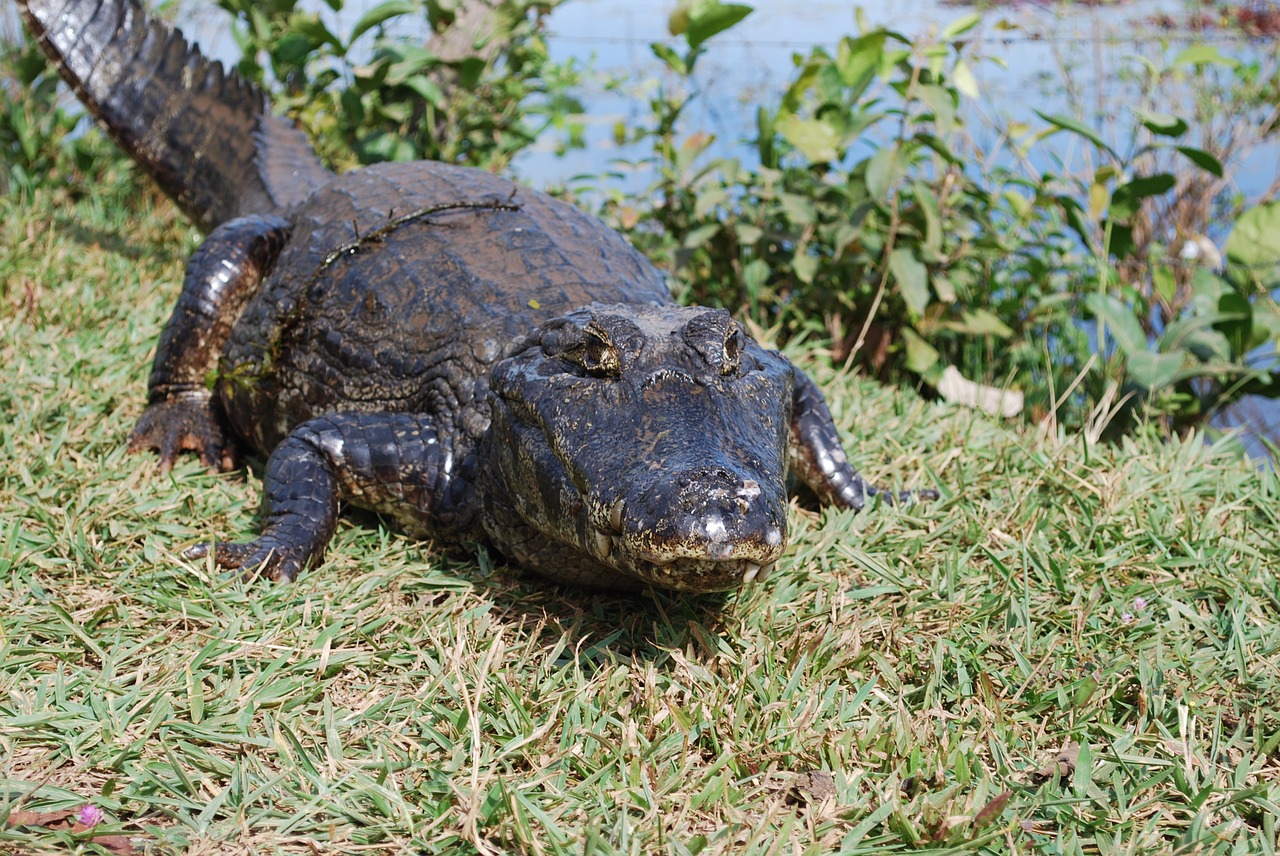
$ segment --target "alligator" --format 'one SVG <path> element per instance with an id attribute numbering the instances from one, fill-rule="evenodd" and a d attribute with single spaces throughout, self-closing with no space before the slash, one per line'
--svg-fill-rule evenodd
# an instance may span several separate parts
<path id="1" fill-rule="evenodd" d="M 602 588 L 660 587 L 695 592 L 725 591 L 765 578 L 787 545 L 788 474 L 829 504 L 858 510 L 877 494 L 889 503 L 938 494 L 880 491 L 853 470 L 819 387 L 778 352 L 761 347 L 725 310 L 676 305 L 664 275 L 606 224 L 572 205 L 485 171 L 436 162 L 382 163 L 336 175 L 323 165 L 301 130 L 272 112 L 262 90 L 202 55 L 179 31 L 149 18 L 137 0 L 28 0 L 20 4 L 26 24 L 73 90 L 113 138 L 207 235 L 188 262 L 178 302 L 157 343 L 146 406 L 128 442 L 132 450 L 156 450 L 163 471 L 188 451 L 213 468 L 234 469 L 243 449 L 267 456 L 262 532 L 250 543 L 202 542 L 184 555 L 285 581 L 321 560 L 337 525 L 340 501 L 380 513 L 407 532 L 449 545 L 479 541 L 553 581 Z"/>

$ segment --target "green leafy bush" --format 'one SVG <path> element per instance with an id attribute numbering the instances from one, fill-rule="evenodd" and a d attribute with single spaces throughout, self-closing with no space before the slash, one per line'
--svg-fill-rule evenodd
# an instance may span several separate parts
<path id="1" fill-rule="evenodd" d="M 367 10 L 344 37 L 331 31 L 318 13 L 303 10 L 298 0 L 275 0 L 267 4 L 242 0 L 219 0 L 218 5 L 238 18 L 237 38 L 243 54 L 238 71 L 271 91 L 274 103 L 306 128 L 323 156 L 337 167 L 388 160 L 430 159 L 498 169 L 547 130 L 559 128 L 572 144 L 577 131 L 568 120 L 582 108 L 568 93 L 579 77 L 575 66 L 551 61 L 542 32 L 543 18 L 560 0 L 474 0 L 470 4 L 440 0 L 387 0 Z M 343 8 L 343 0 L 326 0 L 335 13 Z M 478 19 L 463 20 L 464 13 L 478 13 Z"/>
<path id="2" fill-rule="evenodd" d="M 0 45 L 0 165 L 0 194 L 28 196 L 42 187 L 79 196 L 91 192 L 121 203 L 134 196 L 134 177 L 129 161 L 96 130 L 78 134 L 73 133 L 84 118 L 82 111 L 64 108 L 59 97 L 59 77 L 30 38 Z"/>
<path id="3" fill-rule="evenodd" d="M 1244 159 L 1239 140 L 1274 133 L 1278 116 L 1270 100 L 1278 79 L 1275 73 L 1221 54 L 1215 46 L 1192 44 L 1164 63 L 1143 62 L 1133 76 L 1142 86 L 1125 139 L 1133 141 L 1127 152 L 1107 143 L 1099 130 L 1071 117 L 1041 115 L 1048 125 L 1034 140 L 1061 130 L 1078 136 L 1095 166 L 1059 177 L 1080 201 L 1080 236 L 1093 261 L 1081 283 L 1085 310 L 1101 345 L 1097 369 L 1088 380 L 1096 400 L 1112 390 L 1141 403 L 1177 430 L 1198 423 L 1249 394 L 1280 395 L 1280 361 L 1275 360 L 1275 345 L 1280 339 L 1280 312 L 1273 295 L 1280 286 L 1280 260 L 1274 248 L 1280 243 L 1280 222 L 1274 202 L 1239 211 L 1236 200 L 1222 201 L 1230 186 L 1232 155 Z M 1205 96 L 1187 106 L 1188 118 L 1149 109 L 1173 84 Z M 1204 235 L 1217 222 L 1234 220 L 1223 257 Z"/>
<path id="4" fill-rule="evenodd" d="M 1165 259 L 1171 248 L 1153 242 L 1152 205 L 1199 176 L 1222 177 L 1224 168 L 1214 154 L 1181 141 L 1187 121 L 1148 111 L 1134 111 L 1130 139 L 1144 129 L 1152 139 L 1122 158 L 1090 127 L 1069 116 L 1043 116 L 1048 126 L 1036 134 L 1006 128 L 1001 142 L 1018 146 L 1022 160 L 1051 133 L 1070 131 L 1095 148 L 1102 166 L 1086 175 L 983 166 L 959 110 L 962 101 L 980 96 L 967 40 L 980 18 L 966 15 L 933 38 L 912 41 L 900 33 L 875 27 L 841 40 L 834 54 L 819 48 L 796 60 L 796 74 L 778 104 L 759 107 L 752 160 L 704 157 L 714 140 L 705 134 L 677 135 L 688 84 L 707 39 L 744 17 L 751 9 L 703 0 L 681 6 L 670 29 L 685 36 L 687 51 L 653 45 L 672 77 L 651 100 L 651 121 L 634 136 L 652 142 L 650 161 L 658 176 L 649 203 L 615 204 L 614 220 L 651 254 L 673 268 L 686 298 L 743 312 L 763 327 L 828 345 L 837 360 L 856 360 L 883 379 L 923 383 L 951 395 L 956 379 L 998 400 L 1001 388 L 1025 393 L 1025 412 L 1095 429 L 1129 430 L 1138 411 L 1155 412 L 1180 430 L 1247 392 L 1273 394 L 1272 365 L 1255 366 L 1257 346 L 1277 338 L 1271 279 L 1245 282 L 1207 269 L 1138 269 L 1130 263 L 1135 252 Z M 1231 252 L 1258 267 L 1260 253 L 1235 239 Z M 1257 231 L 1275 226 L 1261 208 L 1246 221 Z M 1169 281 L 1186 280 L 1179 301 L 1165 299 Z M 1153 170 L 1157 154 L 1177 158 L 1177 168 Z M 1251 245 L 1280 243 L 1280 230 Z"/>
<path id="5" fill-rule="evenodd" d="M 936 385 L 948 365 L 998 386 L 1012 379 L 1048 407 L 1055 382 L 1062 389 L 1088 356 L 1086 338 L 1055 304 L 1066 283 L 1058 271 L 1077 262 L 1081 250 L 1070 226 L 1075 202 L 1002 169 L 976 176 L 970 166 L 959 102 L 976 84 L 964 53 L 965 35 L 979 20 L 971 15 L 946 30 L 937 41 L 914 43 L 900 33 L 878 28 L 841 40 L 834 55 L 820 48 L 797 60 L 797 74 L 778 105 L 758 108 L 754 167 L 732 158 L 698 162 L 713 140 L 699 133 L 676 143 L 674 126 L 687 101 L 682 89 L 660 91 L 653 101 L 653 161 L 660 174 L 655 204 L 631 216 L 632 234 L 654 254 L 670 261 L 689 299 L 744 309 L 758 325 L 829 343 L 836 360 L 856 359 L 887 380 L 917 375 Z M 690 75 L 703 46 L 690 39 L 686 55 L 655 45 L 655 53 L 679 79 Z M 1046 362 L 1041 345 L 1047 340 L 1061 343 L 1066 359 Z M 717 5 L 704 3 L 688 8 L 690 17 Z"/>

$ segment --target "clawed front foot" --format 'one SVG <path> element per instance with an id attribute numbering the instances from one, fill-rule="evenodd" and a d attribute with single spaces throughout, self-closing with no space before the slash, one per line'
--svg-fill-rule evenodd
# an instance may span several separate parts
<path id="1" fill-rule="evenodd" d="M 182 554 L 185 559 L 202 559 L 212 553 L 214 563 L 224 569 L 243 569 L 247 575 L 256 573 L 277 581 L 292 582 L 305 567 L 320 560 L 320 554 L 314 554 L 304 545 L 282 543 L 279 539 L 266 535 L 247 543 L 223 542 L 206 542 L 191 547 Z"/>
<path id="2" fill-rule="evenodd" d="M 196 452 L 204 465 L 227 472 L 237 466 L 237 457 L 234 441 L 228 434 L 215 410 L 211 393 L 201 390 L 182 393 L 168 399 L 150 404 L 139 419 L 129 438 L 128 445 L 131 452 L 152 448 L 159 453 L 161 473 L 167 473 L 183 451 Z"/>

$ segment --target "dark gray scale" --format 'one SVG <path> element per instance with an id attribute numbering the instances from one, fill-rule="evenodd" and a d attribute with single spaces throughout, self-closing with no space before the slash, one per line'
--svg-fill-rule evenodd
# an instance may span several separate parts
<path id="1" fill-rule="evenodd" d="M 27 25 L 104 127 L 210 235 L 189 262 L 180 298 L 157 350 L 146 407 L 130 445 L 157 449 L 164 469 L 183 451 L 195 451 L 209 466 L 233 467 L 238 443 L 268 454 L 262 535 L 247 544 L 204 543 L 188 553 L 287 580 L 321 559 L 343 502 L 375 510 L 411 533 L 445 540 L 478 539 L 551 579 L 614 589 L 650 585 L 694 591 L 723 590 L 764 578 L 787 546 L 787 472 L 806 482 L 823 502 L 858 509 L 872 496 L 909 501 L 911 493 L 888 494 L 865 483 L 851 466 L 819 389 L 783 357 L 751 340 L 726 311 L 673 305 L 662 274 L 605 224 L 565 203 L 488 173 L 429 162 L 378 165 L 336 177 L 324 168 L 296 129 L 268 112 L 263 94 L 146 17 L 136 0 L 56 0 L 20 3 Z"/>

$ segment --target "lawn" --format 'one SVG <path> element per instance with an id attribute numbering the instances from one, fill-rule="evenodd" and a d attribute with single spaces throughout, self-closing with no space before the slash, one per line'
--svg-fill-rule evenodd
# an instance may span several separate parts
<path id="1" fill-rule="evenodd" d="M 938 487 L 940 502 L 853 513 L 792 505 L 792 548 L 768 583 L 717 601 L 656 593 L 623 598 L 549 586 L 477 548 L 456 556 L 402 536 L 375 518 L 345 519 L 325 564 L 289 585 L 242 579 L 179 556 L 194 541 L 253 533 L 262 469 L 212 475 L 189 458 L 163 477 L 150 456 L 125 454 L 125 439 L 142 406 L 151 351 L 197 237 L 169 204 L 146 196 L 125 212 L 59 194 L 0 204 L 0 852 L 67 852 L 68 843 L 123 852 L 446 853 L 863 853 L 921 849 L 1023 853 L 1276 852 L 1280 812 L 1280 482 L 1242 457 L 1235 442 L 1161 441 L 1154 430 L 1115 446 L 993 420 L 829 369 L 820 356 L 792 352 L 823 385 L 858 467 L 881 484 Z M 91 803 L 105 814 L 98 826 L 76 833 L 65 814 Z"/>

